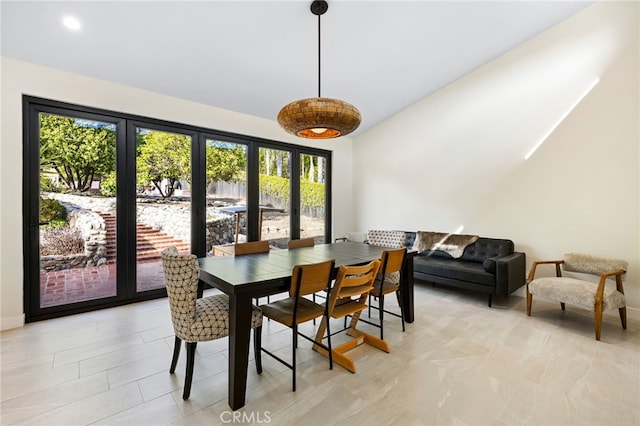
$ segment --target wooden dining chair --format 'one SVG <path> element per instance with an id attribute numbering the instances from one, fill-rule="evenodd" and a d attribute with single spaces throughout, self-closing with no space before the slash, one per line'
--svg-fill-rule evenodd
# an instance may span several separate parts
<path id="1" fill-rule="evenodd" d="M 288 241 L 288 248 L 289 250 L 307 247 L 315 247 L 315 242 L 314 238 L 303 238 L 301 239 L 296 239 Z M 315 303 L 316 295 L 325 298 L 327 297 L 324 295 L 314 293 L 312 296 L 312 299 Z M 312 323 L 315 325 L 315 318 Z"/>
<path id="2" fill-rule="evenodd" d="M 256 241 L 242 243 L 238 243 L 234 245 L 234 256 L 241 256 L 245 255 L 267 253 L 270 251 L 269 242 L 266 240 L 262 240 Z M 259 305 L 259 298 L 255 298 L 255 303 Z M 267 303 L 270 299 L 267 295 Z"/>
<path id="3" fill-rule="evenodd" d="M 312 247 L 316 244 L 314 238 L 301 238 L 303 239 L 298 239 L 290 240 L 288 243 L 288 249 L 294 249 L 306 247 Z"/>
<path id="4" fill-rule="evenodd" d="M 328 304 L 318 304 L 304 297 L 317 292 L 326 290 L 331 284 L 331 280 L 335 264 L 334 259 L 322 262 L 295 266 L 292 273 L 291 283 L 288 297 L 260 306 L 264 316 L 282 324 L 292 329 L 292 362 L 289 363 L 265 348 L 261 348 L 264 352 L 292 370 L 292 390 L 296 392 L 296 360 L 297 336 L 301 336 L 328 351 L 330 369 L 333 369 L 333 360 L 331 356 L 331 339 L 328 324 L 323 328 L 327 330 L 327 344 L 325 345 L 321 336 L 320 341 L 316 341 L 311 337 L 299 332 L 298 325 L 312 320 L 321 317 L 325 320 L 328 319 Z"/>
<path id="5" fill-rule="evenodd" d="M 229 300 L 227 294 L 218 294 L 202 298 L 197 298 L 199 275 L 199 268 L 197 258 L 194 254 L 179 253 L 175 247 L 170 247 L 162 251 L 161 256 L 175 338 L 173 355 L 170 368 L 170 374 L 174 373 L 179 357 L 182 341 L 185 342 L 187 353 L 186 372 L 183 393 L 183 400 L 189 399 L 190 394 L 195 358 L 196 343 L 222 338 L 229 335 Z M 258 307 L 253 306 L 251 321 L 251 326 L 254 330 L 254 349 L 256 366 L 258 374 L 262 373 L 261 355 L 260 348 L 262 320 L 262 313 Z"/>
<path id="6" fill-rule="evenodd" d="M 266 253 L 270 251 L 269 242 L 266 240 L 262 240 L 256 241 L 242 243 L 238 243 L 234 245 L 234 255 L 237 256 L 253 254 Z"/>
<path id="7" fill-rule="evenodd" d="M 374 281 L 380 266 L 380 260 L 375 260 L 363 266 L 340 266 L 335 282 L 329 293 L 327 302 L 328 312 L 328 318 L 323 318 L 316 335 L 316 343 L 315 350 L 331 359 L 351 372 L 356 373 L 354 361 L 344 353 L 363 343 L 371 345 L 386 352 L 390 351 L 388 344 L 381 339 L 357 329 L 356 327 L 362 311 L 366 309 L 369 294 L 374 285 Z M 335 348 L 331 351 L 319 345 L 325 332 L 330 335 L 328 327 L 330 318 L 339 319 L 348 317 L 352 317 L 349 327 L 344 329 L 352 339 Z"/>
<path id="8" fill-rule="evenodd" d="M 406 255 L 406 248 L 398 248 L 400 249 L 386 250 L 382 252 L 380 270 L 375 280 L 373 288 L 369 295 L 369 305 L 368 316 L 371 317 L 371 309 L 377 309 L 379 313 L 379 323 L 375 323 L 363 320 L 362 321 L 380 328 L 380 339 L 384 339 L 384 314 L 386 313 L 400 318 L 402 323 L 402 331 L 405 331 L 404 313 L 402 308 L 400 280 Z M 394 312 L 389 311 L 384 309 L 385 295 L 395 293 L 400 310 L 400 315 Z M 377 300 L 377 306 L 372 306 L 371 299 L 373 298 Z"/>

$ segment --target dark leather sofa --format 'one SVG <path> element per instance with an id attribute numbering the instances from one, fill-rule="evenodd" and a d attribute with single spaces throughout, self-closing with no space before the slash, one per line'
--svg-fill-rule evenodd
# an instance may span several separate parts
<path id="1" fill-rule="evenodd" d="M 510 240 L 479 237 L 476 242 L 467 246 L 460 258 L 454 258 L 446 252 L 437 250 L 431 250 L 416 254 L 414 258 L 414 278 L 437 284 L 463 288 L 488 294 L 488 306 L 491 307 L 493 295 L 505 296 L 509 295 L 525 284 L 525 253 L 514 251 L 514 243 Z M 406 245 L 409 251 L 413 248 L 416 232 L 406 232 Z"/>

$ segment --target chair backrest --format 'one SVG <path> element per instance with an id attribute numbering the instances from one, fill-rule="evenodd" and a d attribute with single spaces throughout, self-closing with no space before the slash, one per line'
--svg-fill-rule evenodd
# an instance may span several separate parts
<path id="1" fill-rule="evenodd" d="M 295 249 L 305 247 L 312 247 L 316 244 L 314 238 L 304 238 L 302 239 L 298 239 L 290 240 L 288 243 L 288 249 Z"/>
<path id="2" fill-rule="evenodd" d="M 393 248 L 400 248 L 405 247 L 406 235 L 404 231 L 371 230 L 369 230 L 367 234 L 367 240 L 368 244 L 378 246 Z"/>
<path id="3" fill-rule="evenodd" d="M 161 256 L 167 292 L 175 334 L 179 337 L 189 335 L 189 328 L 195 320 L 197 295 L 199 276 L 199 268 L 196 255 L 179 253 L 175 247 L 171 247 L 162 251 Z"/>
<path id="4" fill-rule="evenodd" d="M 290 297 L 300 297 L 322 291 L 328 291 L 331 284 L 331 280 L 336 261 L 332 259 L 327 261 L 311 264 L 298 265 L 294 267 L 291 280 L 290 293 Z"/>
<path id="5" fill-rule="evenodd" d="M 396 249 L 382 251 L 380 270 L 377 276 L 377 279 L 385 283 L 389 283 L 399 285 L 400 279 L 400 275 L 404 262 L 406 254 L 406 247 Z"/>
<path id="6" fill-rule="evenodd" d="M 241 243 L 235 244 L 234 249 L 234 255 L 236 256 L 252 254 L 265 253 L 269 252 L 269 242 L 266 240 L 261 240 L 259 241 Z"/>
<path id="7" fill-rule="evenodd" d="M 365 265 L 359 266 L 340 266 L 336 278 L 335 283 L 330 293 L 330 307 L 335 304 L 336 299 L 350 298 L 356 296 L 367 295 L 373 287 L 374 280 L 379 270 L 381 262 L 377 259 Z"/>
<path id="8" fill-rule="evenodd" d="M 624 260 L 608 258 L 593 255 L 577 253 L 565 253 L 563 260 L 564 260 L 563 267 L 564 271 L 583 273 L 599 276 L 603 273 L 615 270 L 622 270 L 626 272 L 620 277 L 624 280 L 626 277 L 626 273 L 628 266 L 628 262 Z M 615 276 L 611 276 L 610 279 L 615 279 Z"/>

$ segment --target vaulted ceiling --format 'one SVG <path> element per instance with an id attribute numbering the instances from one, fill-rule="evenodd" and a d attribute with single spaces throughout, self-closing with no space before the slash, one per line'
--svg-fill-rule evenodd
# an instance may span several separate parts
<path id="1" fill-rule="evenodd" d="M 281 107 L 293 100 L 318 95 L 318 20 L 310 11 L 310 1 L 262 1 L 41 1 L 1 1 L 1 54 L 5 56 L 273 120 Z M 322 96 L 341 98 L 359 107 L 363 117 L 362 125 L 354 135 L 371 127 L 585 8 L 594 1 L 336 1 L 329 1 L 329 10 L 322 17 Z M 81 30 L 71 31 L 62 25 L 63 16 L 75 16 L 81 23 Z"/>

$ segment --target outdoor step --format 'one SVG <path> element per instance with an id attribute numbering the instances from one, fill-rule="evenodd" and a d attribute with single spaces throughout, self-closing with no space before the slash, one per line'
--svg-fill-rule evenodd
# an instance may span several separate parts
<path id="1" fill-rule="evenodd" d="M 143 224 L 136 223 L 136 257 L 138 262 L 143 262 L 156 261 L 161 259 L 161 253 L 163 249 L 174 246 L 181 251 L 190 251 L 190 244 L 179 240 L 156 229 L 150 227 Z M 116 217 L 111 215 L 98 212 L 102 216 L 105 221 L 105 225 L 107 245 L 107 257 L 108 261 L 113 261 L 116 256 Z"/>

